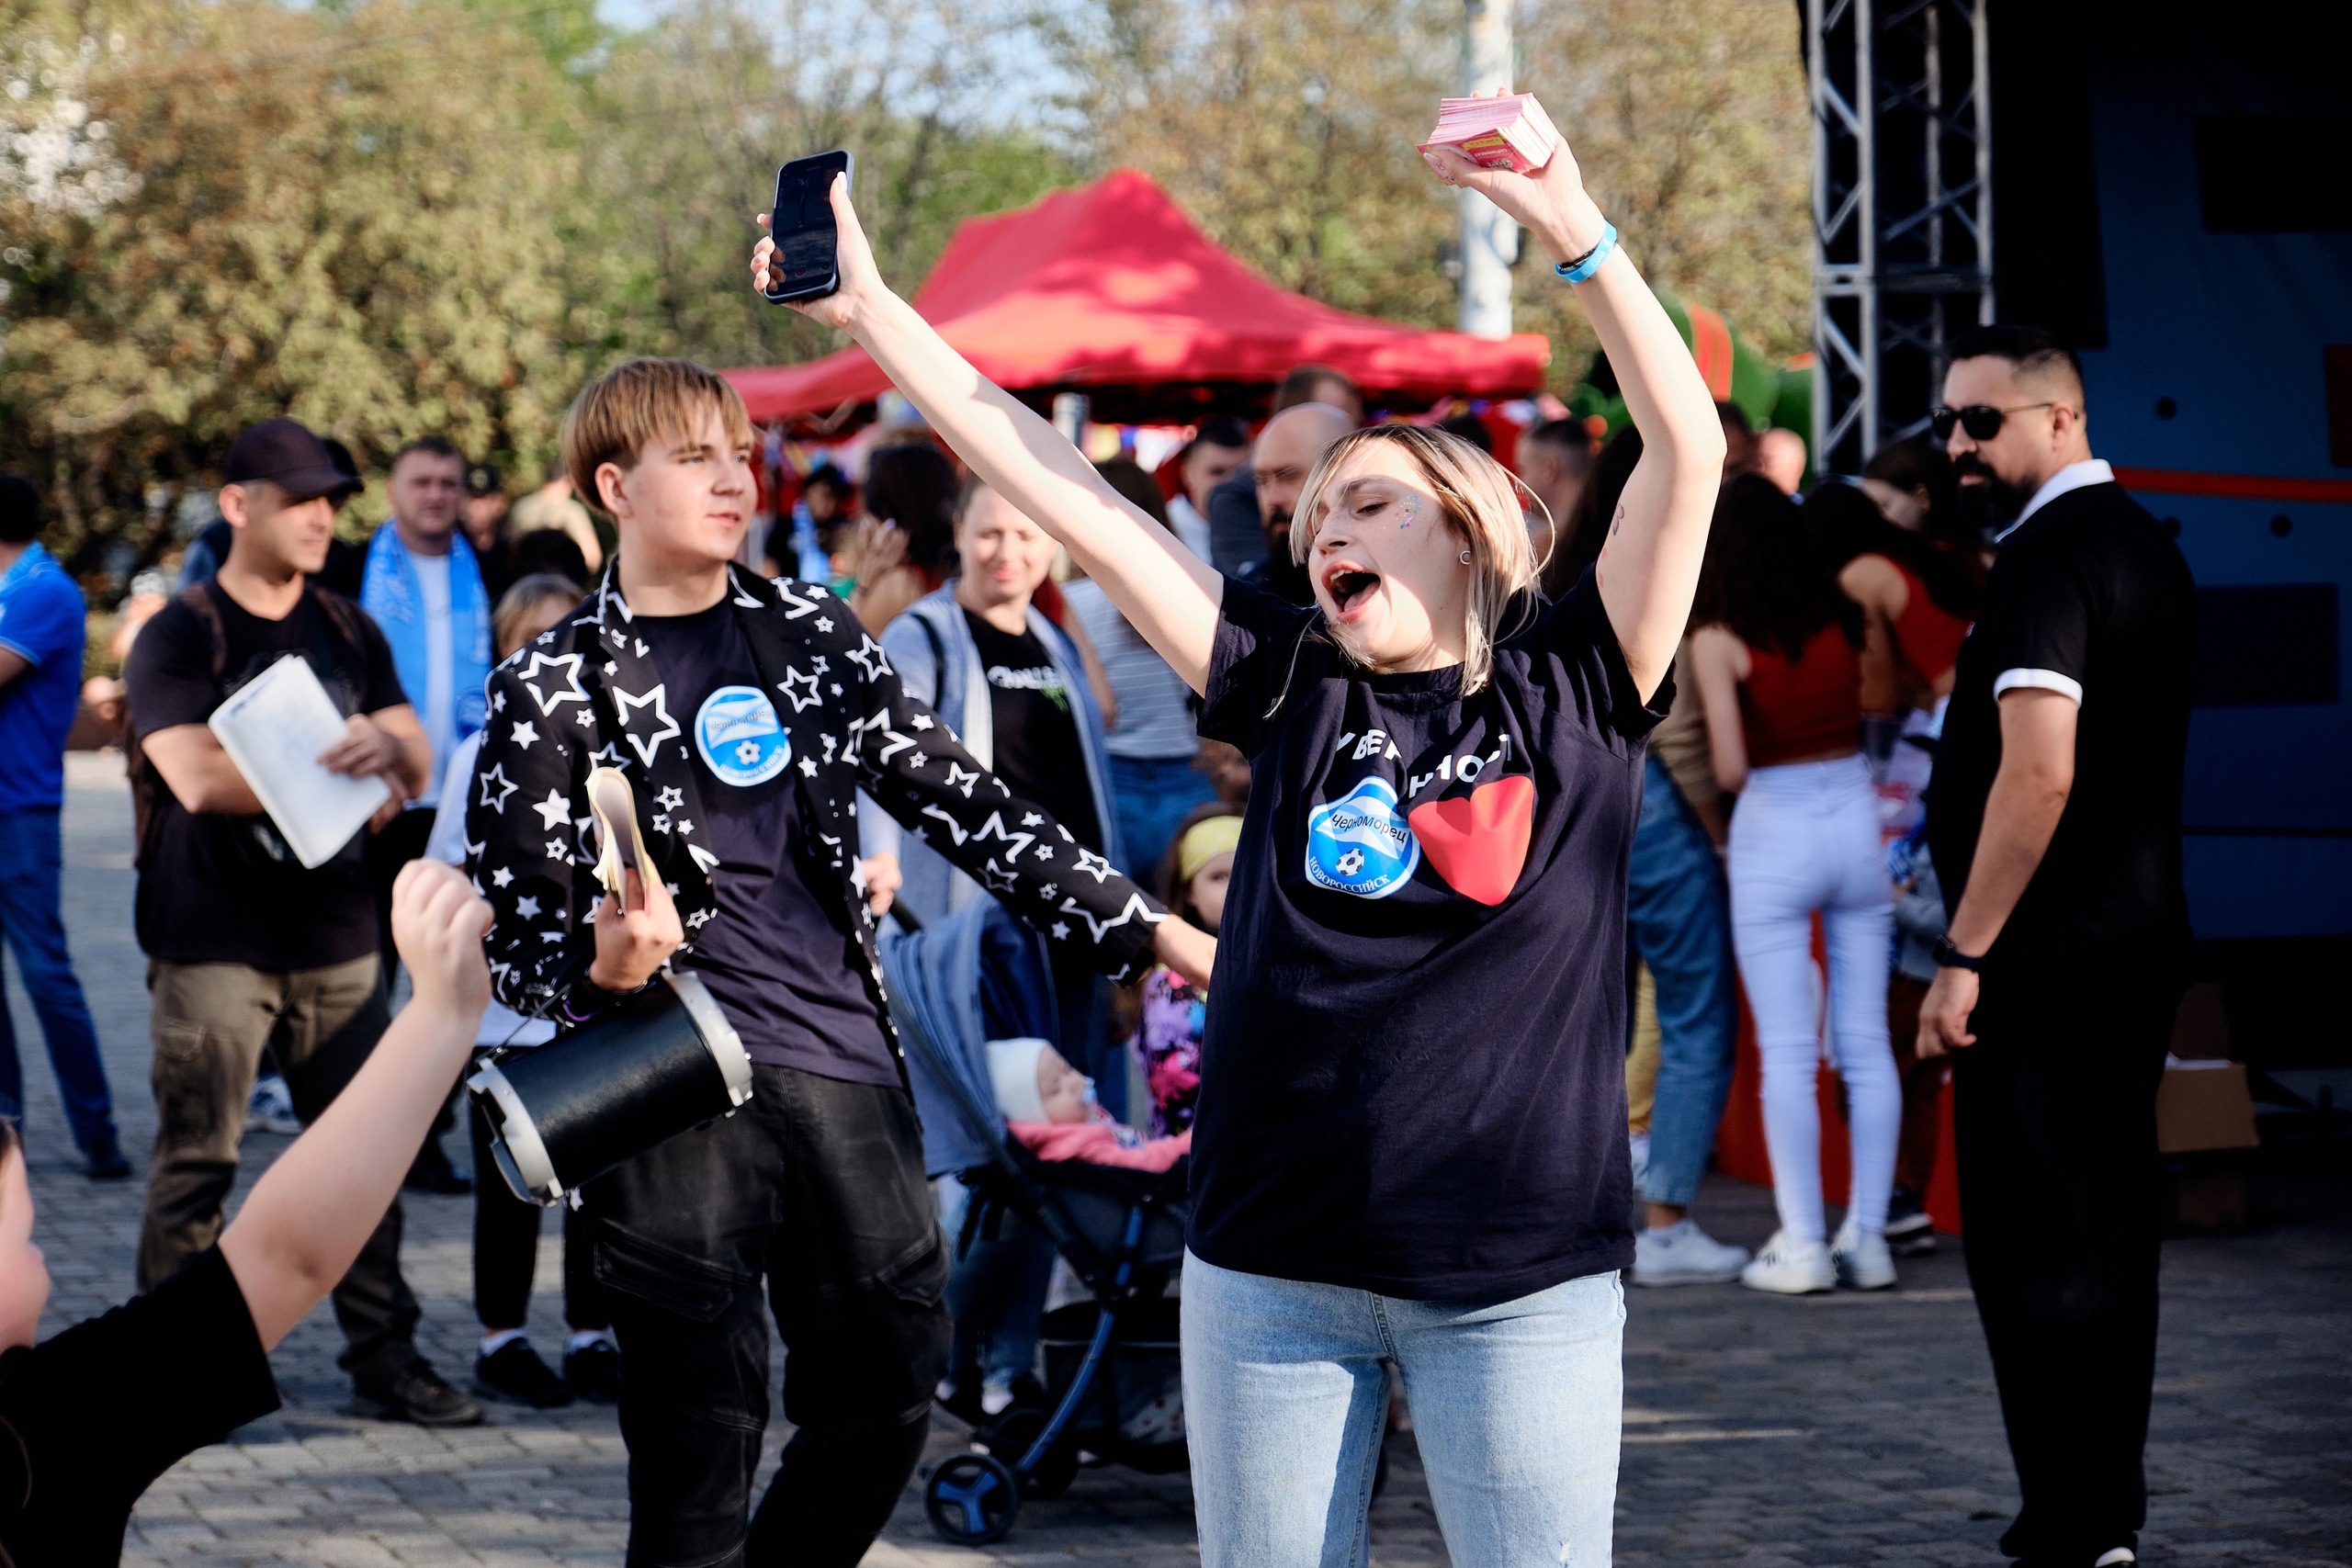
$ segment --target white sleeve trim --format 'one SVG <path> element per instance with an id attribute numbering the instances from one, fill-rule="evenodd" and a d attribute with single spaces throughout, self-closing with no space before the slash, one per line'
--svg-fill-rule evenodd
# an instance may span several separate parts
<path id="1" fill-rule="evenodd" d="M 2083 699 L 2083 689 L 2079 682 L 2058 671 L 2030 668 L 2015 668 L 2001 672 L 1993 682 L 1993 694 L 1996 700 L 2009 690 L 2020 688 L 2033 688 L 2054 692 L 2080 705 Z"/>

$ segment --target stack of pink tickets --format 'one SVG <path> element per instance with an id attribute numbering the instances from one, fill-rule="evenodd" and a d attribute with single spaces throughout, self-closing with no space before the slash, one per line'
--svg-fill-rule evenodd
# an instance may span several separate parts
<path id="1" fill-rule="evenodd" d="M 1425 152 L 1433 147 L 1448 145 L 1483 166 L 1524 174 L 1542 169 L 1562 139 L 1532 93 L 1495 96 L 1442 97 L 1438 123 L 1420 149 Z"/>

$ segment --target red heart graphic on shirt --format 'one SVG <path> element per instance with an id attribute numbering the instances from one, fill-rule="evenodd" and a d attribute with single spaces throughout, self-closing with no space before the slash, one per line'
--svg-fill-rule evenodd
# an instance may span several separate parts
<path id="1" fill-rule="evenodd" d="M 1424 803 L 1408 813 L 1408 823 L 1430 863 L 1449 886 L 1472 899 L 1492 907 L 1507 898 L 1522 870 L 1531 840 L 1535 788 L 1530 776 L 1517 773 L 1474 788 L 1470 795 Z"/>

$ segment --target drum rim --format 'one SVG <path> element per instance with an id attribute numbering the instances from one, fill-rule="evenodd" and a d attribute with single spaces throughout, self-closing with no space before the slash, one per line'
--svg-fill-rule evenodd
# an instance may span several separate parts
<path id="1" fill-rule="evenodd" d="M 705 1046 L 719 1068 L 732 1106 L 740 1108 L 752 1097 L 752 1062 L 743 1044 L 717 1001 L 698 977 L 689 972 L 665 971 L 662 977 L 681 1002 Z"/>
<path id="2" fill-rule="evenodd" d="M 515 1173 L 527 1190 L 522 1196 L 544 1208 L 562 1201 L 566 1191 L 526 1107 L 496 1062 L 483 1062 L 467 1081 L 469 1090 L 495 1100 L 503 1113 L 497 1141 L 508 1154 Z"/>

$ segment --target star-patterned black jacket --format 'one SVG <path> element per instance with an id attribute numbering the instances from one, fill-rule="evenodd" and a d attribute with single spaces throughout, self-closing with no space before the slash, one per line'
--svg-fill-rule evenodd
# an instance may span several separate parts
<path id="1" fill-rule="evenodd" d="M 1154 926 L 1167 912 L 1138 887 L 973 760 L 930 708 L 907 694 L 879 646 L 828 588 L 730 569 L 729 596 L 761 677 L 790 737 L 802 829 L 831 867 L 885 1028 L 891 1026 L 857 852 L 856 795 L 860 788 L 1052 939 L 1116 980 L 1148 968 Z M 711 874 L 718 858 L 700 841 L 702 813 L 684 728 L 692 713 L 673 711 L 661 676 L 610 568 L 573 617 L 498 665 L 488 679 L 489 716 L 467 803 L 467 868 L 496 913 L 487 944 L 497 997 L 526 1015 L 543 1011 L 583 972 L 593 943 L 597 838 L 586 795 L 586 777 L 596 766 L 616 766 L 630 778 L 642 835 L 674 899 L 687 939 L 678 953 L 690 962 L 695 936 L 718 913 Z"/>

